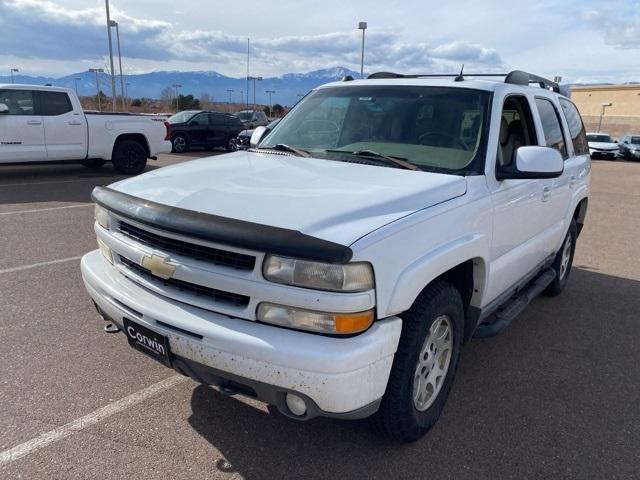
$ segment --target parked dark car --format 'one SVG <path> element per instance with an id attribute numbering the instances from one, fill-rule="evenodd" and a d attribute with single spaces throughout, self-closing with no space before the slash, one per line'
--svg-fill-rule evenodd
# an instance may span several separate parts
<path id="1" fill-rule="evenodd" d="M 247 150 L 250 146 L 250 139 L 255 129 L 248 129 L 240 132 L 236 140 L 236 150 Z M 279 118 L 272 121 L 266 126 L 269 131 L 282 119 Z"/>
<path id="2" fill-rule="evenodd" d="M 619 139 L 619 153 L 620 157 L 629 159 L 640 160 L 640 135 L 634 135 L 628 134 Z"/>
<path id="3" fill-rule="evenodd" d="M 203 147 L 208 150 L 217 147 L 222 147 L 229 151 L 235 150 L 236 137 L 244 128 L 240 119 L 231 114 L 219 112 L 195 110 L 181 111 L 167 119 L 171 126 L 171 133 L 172 151 L 178 153 L 186 152 L 193 147 Z"/>
<path id="4" fill-rule="evenodd" d="M 269 123 L 267 116 L 263 111 L 257 110 L 244 110 L 235 113 L 235 116 L 241 120 L 244 125 L 244 129 L 253 129 L 259 126 L 265 126 Z"/>

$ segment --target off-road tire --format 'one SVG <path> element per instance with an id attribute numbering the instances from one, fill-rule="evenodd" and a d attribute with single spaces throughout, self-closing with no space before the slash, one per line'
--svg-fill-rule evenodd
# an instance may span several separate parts
<path id="1" fill-rule="evenodd" d="M 556 276 L 552 283 L 545 289 L 543 293 L 548 296 L 557 296 L 563 291 L 568 281 L 571 271 L 575 251 L 577 236 L 577 226 L 575 220 L 572 219 L 569 229 L 551 267 L 555 270 Z M 568 263 L 563 270 L 562 266 L 565 249 L 568 241 L 571 241 Z"/>
<path id="2" fill-rule="evenodd" d="M 423 290 L 410 309 L 401 315 L 402 321 L 402 332 L 385 393 L 378 411 L 372 419 L 377 427 L 393 441 L 405 443 L 418 440 L 434 425 L 442 412 L 452 385 L 461 351 L 464 327 L 464 308 L 460 293 L 454 286 L 443 280 L 436 280 Z M 428 332 L 434 321 L 443 315 L 450 317 L 453 333 L 452 350 L 448 369 L 439 391 L 432 404 L 422 412 L 417 409 L 413 397 L 413 385 L 418 359 Z"/>
<path id="3" fill-rule="evenodd" d="M 123 140 L 118 142 L 114 148 L 112 162 L 115 170 L 119 173 L 127 175 L 136 175 L 142 172 L 146 166 L 147 162 L 147 152 L 145 147 L 137 141 L 133 140 Z"/>

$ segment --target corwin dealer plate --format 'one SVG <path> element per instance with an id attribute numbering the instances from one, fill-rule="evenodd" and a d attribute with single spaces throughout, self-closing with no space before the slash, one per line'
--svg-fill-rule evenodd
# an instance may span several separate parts
<path id="1" fill-rule="evenodd" d="M 169 342 L 167 337 L 124 317 L 123 321 L 125 334 L 130 345 L 134 348 L 146 354 L 170 368 L 171 364 Z"/>

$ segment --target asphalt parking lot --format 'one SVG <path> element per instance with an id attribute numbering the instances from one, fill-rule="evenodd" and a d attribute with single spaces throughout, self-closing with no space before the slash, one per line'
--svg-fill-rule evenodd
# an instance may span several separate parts
<path id="1" fill-rule="evenodd" d="M 138 478 L 476 478 L 640 478 L 640 254 L 640 163 L 595 161 L 587 222 L 579 241 L 570 283 L 561 297 L 537 299 L 506 331 L 496 338 L 470 341 L 464 352 L 456 381 L 443 416 L 427 437 L 412 445 L 396 446 L 379 437 L 366 421 L 343 422 L 321 419 L 300 423 L 270 412 L 264 404 L 239 397 L 229 398 L 185 378 L 130 349 L 123 335 L 106 335 L 80 280 L 79 256 L 96 247 L 89 194 L 94 186 L 110 184 L 119 178 L 108 165 L 94 172 L 73 164 L 0 168 L 0 478 Z M 166 155 L 147 169 L 167 165 L 210 154 Z"/>

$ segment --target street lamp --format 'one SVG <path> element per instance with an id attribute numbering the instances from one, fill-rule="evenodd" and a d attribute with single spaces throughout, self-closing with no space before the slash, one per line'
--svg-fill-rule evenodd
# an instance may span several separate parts
<path id="1" fill-rule="evenodd" d="M 75 88 L 76 96 L 80 96 L 78 94 L 78 81 L 83 80 L 80 78 L 76 77 L 75 79 L 74 77 Z"/>
<path id="2" fill-rule="evenodd" d="M 612 103 L 610 102 L 604 102 L 602 103 L 601 104 L 601 112 L 600 114 L 598 128 L 597 132 L 600 133 L 602 124 L 602 120 L 605 113 L 605 108 L 608 107 L 612 106 Z"/>
<path id="3" fill-rule="evenodd" d="M 106 14 L 106 21 L 108 36 L 108 42 L 110 62 L 110 68 L 111 86 L 113 102 L 112 103 L 112 109 L 115 113 L 116 109 L 116 92 L 114 70 L 113 53 L 112 49 L 111 28 L 111 23 L 109 9 L 109 0 L 105 0 Z"/>
<path id="4" fill-rule="evenodd" d="M 231 111 L 231 107 L 230 106 L 232 99 L 232 93 L 236 92 L 235 91 L 234 89 L 227 89 L 228 95 L 229 93 L 229 98 L 228 105 L 229 111 Z"/>
<path id="5" fill-rule="evenodd" d="M 117 44 L 118 52 L 119 66 L 120 78 L 122 98 L 122 102 L 123 112 L 125 109 L 125 103 L 124 84 L 122 66 L 121 50 L 120 45 L 119 31 L 118 22 L 111 20 L 109 23 L 111 27 L 115 27 L 116 29 Z"/>
<path id="6" fill-rule="evenodd" d="M 178 88 L 182 87 L 182 85 L 180 84 L 175 84 L 171 85 L 175 88 L 176 96 L 176 113 L 179 112 L 179 103 Z"/>
<path id="7" fill-rule="evenodd" d="M 272 107 L 272 94 L 276 93 L 276 91 L 274 90 L 266 90 L 265 94 L 266 93 L 267 93 L 269 97 L 269 110 L 270 116 L 273 116 Z"/>
<path id="8" fill-rule="evenodd" d="M 99 68 L 91 68 L 90 67 L 89 72 L 95 73 L 96 81 L 97 96 L 98 110 L 101 111 L 101 100 L 100 96 L 99 77 L 99 73 L 103 73 L 105 69 Z"/>
<path id="9" fill-rule="evenodd" d="M 11 80 L 12 85 L 14 82 L 14 72 L 19 72 L 19 69 L 15 68 L 11 68 L 10 70 Z"/>
<path id="10" fill-rule="evenodd" d="M 244 101 L 244 91 L 242 88 L 239 93 L 240 102 L 238 103 L 242 104 Z"/>
<path id="11" fill-rule="evenodd" d="M 248 77 L 249 80 L 253 80 L 253 110 L 255 113 L 256 107 L 256 81 L 262 81 L 264 77 L 258 76 L 252 76 Z"/>
<path id="12" fill-rule="evenodd" d="M 125 85 L 125 94 L 124 92 L 126 107 L 126 111 L 128 112 L 129 101 L 128 98 L 128 87 L 130 86 L 130 82 L 126 82 Z"/>
<path id="13" fill-rule="evenodd" d="M 364 73 L 364 60 L 365 38 L 365 32 L 367 28 L 367 22 L 362 22 L 361 20 L 358 25 L 358 29 L 362 30 L 362 41 L 361 62 L 361 78 L 363 78 Z"/>

